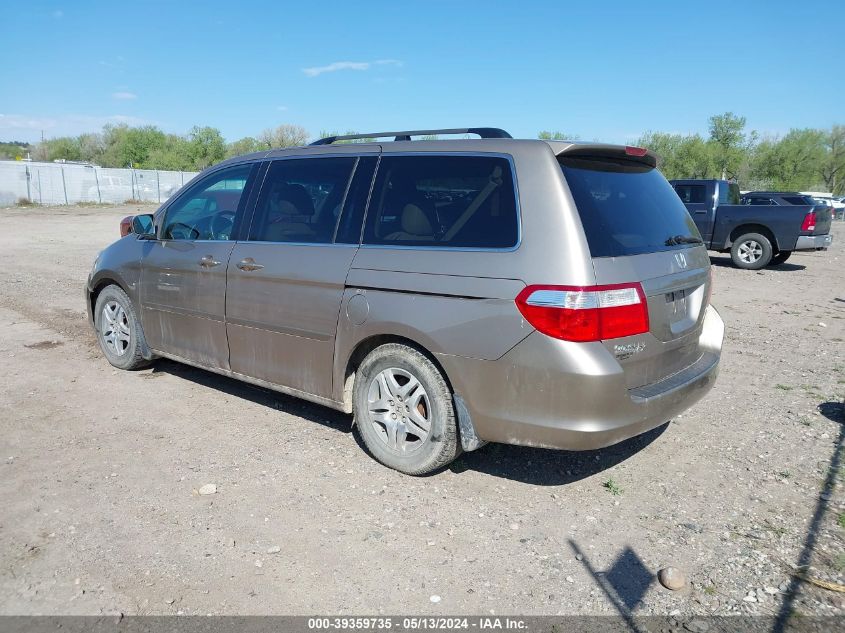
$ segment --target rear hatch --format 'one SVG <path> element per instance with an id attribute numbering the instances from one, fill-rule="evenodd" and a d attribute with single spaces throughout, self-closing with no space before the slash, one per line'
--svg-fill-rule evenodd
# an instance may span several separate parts
<path id="1" fill-rule="evenodd" d="M 633 388 L 660 381 L 683 370 L 698 361 L 702 355 L 699 340 L 711 288 L 710 261 L 695 224 L 675 191 L 655 166 L 656 158 L 636 148 L 575 147 L 558 155 L 558 159 L 578 210 L 590 250 L 597 285 L 605 285 L 635 282 L 641 284 L 648 307 L 649 331 L 643 334 L 602 341 L 623 367 L 628 387 Z"/>

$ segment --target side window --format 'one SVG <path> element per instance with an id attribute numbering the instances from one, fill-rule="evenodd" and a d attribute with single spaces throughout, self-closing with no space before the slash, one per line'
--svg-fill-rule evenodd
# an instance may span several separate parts
<path id="1" fill-rule="evenodd" d="M 705 203 L 706 189 L 704 185 L 676 185 L 675 189 L 681 199 L 685 203 Z"/>
<path id="2" fill-rule="evenodd" d="M 772 200 L 768 198 L 753 197 L 749 199 L 751 205 L 760 206 L 770 206 L 774 204 Z"/>
<path id="3" fill-rule="evenodd" d="M 218 171 L 193 186 L 167 209 L 161 233 L 162 239 L 181 240 L 230 240 L 240 200 L 251 170 L 252 164 L 246 164 Z"/>
<path id="4" fill-rule="evenodd" d="M 277 160 L 272 163 L 267 173 L 256 207 L 249 238 L 253 241 L 316 243 L 328 243 L 332 242 L 349 180 L 357 159 L 353 157 L 314 157 L 308 158 Z"/>
<path id="5" fill-rule="evenodd" d="M 478 156 L 435 155 L 431 156 L 390 156 L 382 158 L 370 201 L 364 234 L 364 243 L 386 245 L 473 248 L 508 248 L 516 245 L 518 238 L 518 221 L 516 199 L 510 163 L 505 158 Z"/>

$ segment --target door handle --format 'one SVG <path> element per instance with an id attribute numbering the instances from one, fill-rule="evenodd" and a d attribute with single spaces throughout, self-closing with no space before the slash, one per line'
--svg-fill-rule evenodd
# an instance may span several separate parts
<path id="1" fill-rule="evenodd" d="M 199 261 L 199 265 L 207 268 L 217 266 L 221 264 L 221 262 L 214 259 L 211 255 L 203 256 Z"/>
<path id="2" fill-rule="evenodd" d="M 249 272 L 262 269 L 265 267 L 263 265 L 255 263 L 254 258 L 248 257 L 243 259 L 237 263 L 237 267 L 241 270 Z"/>

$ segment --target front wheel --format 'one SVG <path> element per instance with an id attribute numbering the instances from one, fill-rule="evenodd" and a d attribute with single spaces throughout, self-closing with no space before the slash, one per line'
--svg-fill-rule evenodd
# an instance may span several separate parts
<path id="1" fill-rule="evenodd" d="M 782 264 L 788 260 L 792 253 L 792 251 L 780 251 L 771 258 L 770 265 L 775 266 Z"/>
<path id="2" fill-rule="evenodd" d="M 354 384 L 353 405 L 356 425 L 367 448 L 376 459 L 386 466 L 410 475 L 424 475 L 440 469 L 455 459 L 461 452 L 452 395 L 444 377 L 436 365 L 424 354 L 410 346 L 392 343 L 378 347 L 365 358 L 358 369 Z"/>
<path id="3" fill-rule="evenodd" d="M 749 233 L 741 236 L 734 240 L 731 250 L 731 258 L 735 266 L 744 269 L 757 270 L 767 266 L 772 258 L 773 249 L 771 243 L 767 237 L 761 234 L 753 233 Z"/>
<path id="4" fill-rule="evenodd" d="M 118 285 L 109 285 L 99 293 L 95 306 L 95 325 L 99 344 L 109 363 L 118 368 L 126 370 L 138 369 L 148 364 L 142 353 L 146 345 L 143 332 L 132 302 L 123 290 Z"/>

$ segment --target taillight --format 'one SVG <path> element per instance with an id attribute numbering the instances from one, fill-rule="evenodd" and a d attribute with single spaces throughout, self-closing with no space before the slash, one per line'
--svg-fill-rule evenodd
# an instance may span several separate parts
<path id="1" fill-rule="evenodd" d="M 815 230 L 816 218 L 816 214 L 814 209 L 806 214 L 802 223 L 801 230 L 806 232 Z"/>
<path id="2" fill-rule="evenodd" d="M 646 155 L 648 151 L 646 148 L 644 148 L 633 146 L 625 146 L 625 154 L 627 155 L 641 157 Z"/>
<path id="3" fill-rule="evenodd" d="M 123 218 L 120 222 L 120 236 L 123 237 L 127 235 L 132 232 L 132 221 L 134 216 L 130 215 Z"/>
<path id="4" fill-rule="evenodd" d="M 537 330 L 549 336 L 567 341 L 584 342 L 611 339 L 645 333 L 649 330 L 648 307 L 642 287 L 639 283 L 579 287 L 569 286 L 535 285 L 524 288 L 516 298 L 516 304 L 523 317 Z"/>

